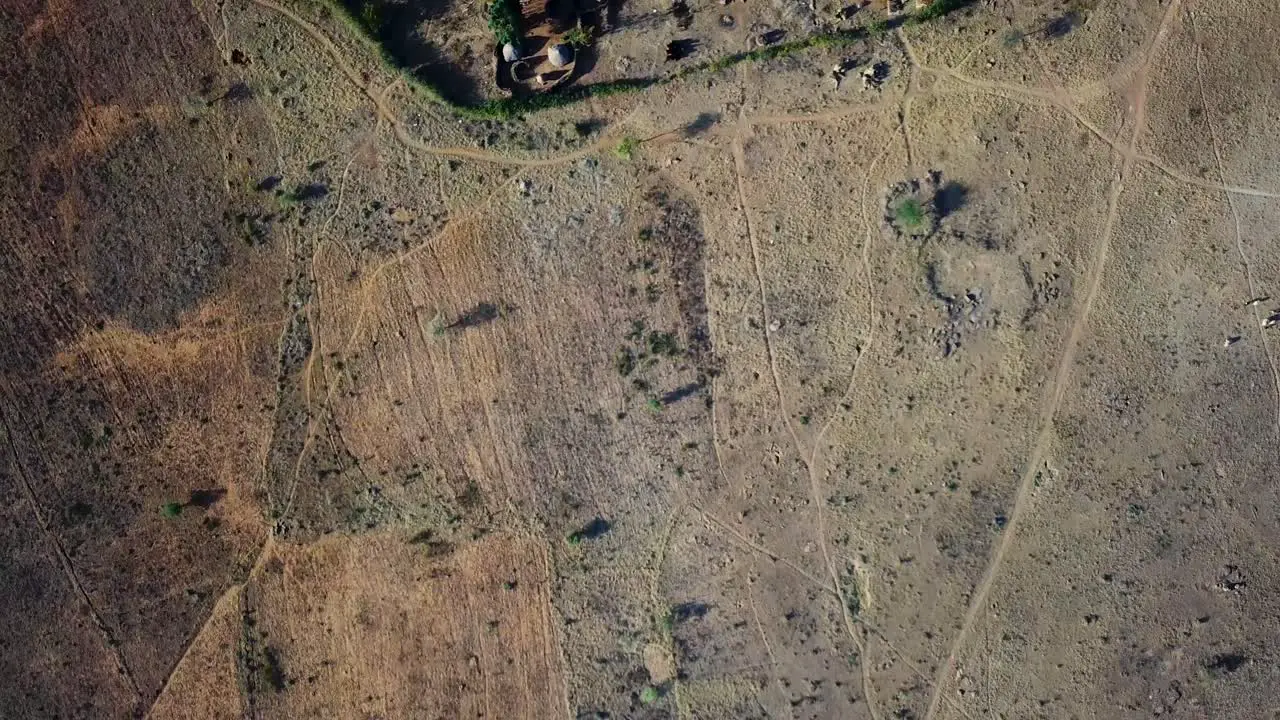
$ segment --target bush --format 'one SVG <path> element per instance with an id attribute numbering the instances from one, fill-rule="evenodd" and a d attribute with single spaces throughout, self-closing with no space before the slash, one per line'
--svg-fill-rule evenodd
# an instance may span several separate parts
<path id="1" fill-rule="evenodd" d="M 165 503 L 161 508 L 161 514 L 167 518 L 175 518 L 181 515 L 184 506 L 180 503 L 174 502 Z"/>
<path id="2" fill-rule="evenodd" d="M 575 48 L 583 48 L 592 44 L 592 39 L 589 33 L 580 25 L 573 28 L 563 35 L 562 39 L 565 44 Z"/>
<path id="3" fill-rule="evenodd" d="M 628 136 L 623 138 L 615 148 L 615 154 L 620 158 L 624 160 L 631 160 L 640 144 L 639 140 L 633 137 Z"/>
<path id="4" fill-rule="evenodd" d="M 518 42 L 521 37 L 519 28 L 520 16 L 514 0 L 491 0 L 488 9 L 488 25 L 499 45 Z"/>
<path id="5" fill-rule="evenodd" d="M 910 24 L 917 24 L 938 19 L 950 13 L 972 4 L 973 0 L 934 0 L 932 3 L 914 15 L 910 20 Z"/>
<path id="6" fill-rule="evenodd" d="M 900 231 L 910 234 L 918 234 L 927 229 L 928 221 L 925 209 L 919 200 L 914 197 L 908 197 L 901 200 L 895 207 L 893 211 L 895 223 Z"/>
<path id="7" fill-rule="evenodd" d="M 381 8 L 374 2 L 365 2 L 361 8 L 359 19 L 364 28 L 372 37 L 376 38 L 380 33 L 385 23 Z"/>

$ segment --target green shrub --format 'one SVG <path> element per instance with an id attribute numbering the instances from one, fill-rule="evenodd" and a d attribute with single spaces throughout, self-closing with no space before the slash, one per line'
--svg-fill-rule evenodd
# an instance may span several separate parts
<path id="1" fill-rule="evenodd" d="M 518 42 L 521 37 L 519 27 L 520 17 L 517 5 L 513 0 L 491 0 L 488 9 L 488 25 L 499 45 Z"/>
<path id="2" fill-rule="evenodd" d="M 563 35 L 562 39 L 565 44 L 575 48 L 583 48 L 592 44 L 592 36 L 580 25 L 573 28 Z"/>
<path id="3" fill-rule="evenodd" d="M 934 0 L 932 3 L 912 16 L 909 21 L 912 24 L 917 24 L 937 19 L 971 4 L 974 0 Z"/>
<path id="4" fill-rule="evenodd" d="M 910 234 L 920 234 L 927 228 L 928 223 L 926 210 L 916 197 L 906 197 L 897 203 L 893 211 L 895 223 L 900 231 Z"/>
<path id="5" fill-rule="evenodd" d="M 647 338 L 647 346 L 650 353 L 657 355 L 676 356 L 680 354 L 680 349 L 678 341 L 673 333 L 656 331 L 651 331 Z"/>
<path id="6" fill-rule="evenodd" d="M 619 350 L 615 357 L 615 368 L 620 376 L 625 377 L 629 376 L 635 369 L 636 365 L 636 359 L 633 352 L 628 348 L 623 347 Z"/>
<path id="7" fill-rule="evenodd" d="M 362 26 L 371 36 L 376 38 L 380 33 L 385 23 L 381 9 L 376 2 L 365 2 L 361 8 L 359 19 Z"/>
<path id="8" fill-rule="evenodd" d="M 641 691 L 639 698 L 642 703 L 647 704 L 651 704 L 658 701 L 660 697 L 660 693 L 658 689 L 652 686 L 648 686 Z"/>
<path id="9" fill-rule="evenodd" d="M 170 502 L 165 504 L 161 508 L 161 514 L 167 518 L 175 518 L 181 515 L 184 505 L 177 502 Z"/>
<path id="10" fill-rule="evenodd" d="M 640 144 L 639 140 L 630 136 L 623 138 L 615 148 L 615 154 L 620 158 L 624 160 L 631 160 Z"/>

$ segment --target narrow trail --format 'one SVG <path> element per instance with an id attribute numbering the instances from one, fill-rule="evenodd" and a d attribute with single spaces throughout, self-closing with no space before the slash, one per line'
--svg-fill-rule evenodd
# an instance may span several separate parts
<path id="1" fill-rule="evenodd" d="M 795 720 L 795 708 L 789 703 L 785 702 L 787 691 L 782 678 L 778 672 L 779 662 L 773 650 L 760 616 L 759 610 L 754 598 L 752 588 L 749 584 L 745 590 L 748 606 L 751 611 L 754 623 L 766 654 L 769 659 L 769 675 L 784 701 L 783 703 L 788 717 Z M 760 705 L 770 717 L 775 714 L 764 703 L 765 699 L 762 692 Z M 754 574 L 756 570 L 756 563 L 753 557 L 750 572 Z"/>
<path id="2" fill-rule="evenodd" d="M 800 444 L 786 405 L 781 385 L 781 378 L 772 341 L 770 312 L 764 279 L 762 259 L 756 232 L 746 197 L 745 178 L 747 171 L 742 135 L 740 134 L 733 139 L 732 148 L 738 198 L 746 229 L 753 258 L 754 272 L 758 290 L 767 359 L 782 419 L 798 449 Z"/>
<path id="3" fill-rule="evenodd" d="M 191 635 L 182 652 L 169 670 L 156 696 L 141 715 L 143 720 L 150 718 L 161 701 L 165 696 L 184 661 L 190 654 L 193 648 L 209 626 L 217 616 L 218 610 L 230 597 L 243 591 L 243 584 L 231 584 L 213 604 L 208 615 L 197 630 Z"/>
<path id="4" fill-rule="evenodd" d="M 1196 48 L 1196 58 L 1197 78 L 1202 107 L 1206 108 L 1205 119 L 1208 126 L 1220 181 L 1225 185 L 1227 181 L 1218 131 L 1210 110 L 1213 106 L 1209 105 L 1204 83 L 1203 58 L 1198 28 L 1193 11 L 1187 10 Z M 1275 397 L 1275 422 L 1272 439 L 1280 443 L 1280 370 L 1268 334 L 1263 326 L 1264 318 L 1257 303 L 1250 306 L 1255 321 L 1254 329 L 1260 339 L 1262 348 L 1269 364 Z M 1233 217 L 1236 246 L 1249 288 L 1251 299 L 1260 297 L 1265 294 L 1260 288 L 1244 244 L 1241 219 L 1233 194 L 1224 192 Z"/>
<path id="5" fill-rule="evenodd" d="M 123 652 L 120 643 L 104 620 L 82 583 L 61 540 L 46 518 L 34 489 L 18 454 L 13 425 L 4 409 L 0 406 L 0 421 L 3 425 L 6 443 L 12 463 L 25 499 L 31 508 L 32 515 L 44 538 L 48 548 L 56 558 L 65 577 L 77 597 L 83 605 L 97 630 L 107 653 L 114 661 L 118 671 L 134 696 L 135 714 L 143 702 L 143 694 Z M 5 388 L 4 403 L 11 405 L 9 388 Z"/>
<path id="6" fill-rule="evenodd" d="M 1086 329 L 1091 309 L 1100 289 L 1119 212 L 1119 204 L 1126 180 L 1138 159 L 1135 149 L 1145 128 L 1149 70 L 1182 0 L 1172 0 L 1150 42 L 1141 66 L 1134 79 L 1133 125 L 1126 151 L 1122 153 L 1121 169 L 1113 181 L 1108 202 L 1108 210 L 1100 236 L 1095 245 L 1089 269 L 1087 292 L 1075 316 L 1041 412 L 1037 440 L 1025 464 L 1024 472 L 1017 487 L 1007 524 L 995 546 L 986 570 L 971 599 L 961 627 L 953 641 L 945 661 L 940 664 L 934 679 L 931 699 L 924 720 L 933 720 L 938 714 L 946 688 L 954 675 L 959 657 L 979 620 L 985 615 L 989 597 L 1009 550 L 1014 546 L 1018 530 L 1028 510 L 1037 472 L 1053 439 L 1053 422 L 1066 394 L 1077 349 Z"/>
<path id="7" fill-rule="evenodd" d="M 1080 112 L 1062 95 L 1057 92 L 1000 82 L 982 80 L 966 76 L 949 68 L 943 68 L 920 65 L 921 70 L 983 92 L 1001 97 L 1016 102 L 1057 108 L 1065 112 L 1098 139 L 1126 158 L 1131 156 L 1135 160 L 1152 166 L 1173 180 L 1205 189 L 1225 192 L 1234 194 L 1273 199 L 1280 198 L 1280 191 L 1276 191 L 1214 183 L 1182 173 L 1157 156 L 1147 153 L 1142 153 L 1109 136 Z"/>
<path id="8" fill-rule="evenodd" d="M 851 369 L 845 392 L 835 405 L 827 420 L 814 438 L 805 464 L 809 475 L 811 500 L 815 509 L 819 544 L 838 599 L 845 629 L 858 651 L 862 685 L 869 713 L 873 720 L 880 720 L 872 681 L 868 638 L 857 630 L 858 620 L 853 614 L 837 568 L 830 554 L 827 542 L 826 524 L 819 466 L 822 442 L 836 418 L 835 410 L 851 396 L 861 367 L 874 342 L 877 315 L 870 262 L 870 252 L 874 234 L 867 207 L 871 183 L 876 168 L 891 150 L 887 147 L 868 165 L 862 190 L 861 207 L 865 235 L 860 254 L 867 306 L 866 330 Z M 904 141 L 910 170 L 910 144 L 904 127 Z M 899 114 L 900 124 L 904 121 L 903 114 Z M 797 445 L 797 450 L 803 455 L 802 449 Z"/>
<path id="9" fill-rule="evenodd" d="M 373 294 L 379 280 L 386 271 L 434 245 L 460 223 L 473 219 L 490 206 L 497 194 L 521 177 L 518 173 L 496 185 L 498 186 L 483 200 L 460 217 L 451 219 L 435 234 L 421 243 L 377 266 L 368 276 L 368 281 L 362 284 L 360 292 L 360 306 L 350 334 L 341 347 L 340 354 L 346 356 L 362 330 L 370 307 Z M 287 518 L 294 502 L 302 465 L 316 437 L 316 431 L 320 425 L 320 415 L 328 411 L 341 380 L 348 371 L 344 367 L 333 379 L 325 378 L 327 386 L 318 413 L 313 413 L 309 422 L 302 448 L 297 459 L 286 505 L 280 516 L 281 520 Z M 316 344 L 313 348 L 313 354 L 319 350 Z"/>

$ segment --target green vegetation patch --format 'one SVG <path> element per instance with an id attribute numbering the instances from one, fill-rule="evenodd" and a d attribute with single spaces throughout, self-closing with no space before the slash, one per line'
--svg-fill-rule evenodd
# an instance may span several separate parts
<path id="1" fill-rule="evenodd" d="M 929 222 L 927 212 L 920 200 L 914 197 L 906 197 L 897 202 L 893 209 L 894 222 L 898 229 L 905 233 L 915 235 L 924 233 L 928 228 Z"/>
<path id="2" fill-rule="evenodd" d="M 520 16 L 518 5 L 514 0 L 491 0 L 487 9 L 488 26 L 500 46 L 509 43 L 518 43 L 521 38 L 521 33 L 519 28 Z"/>
<path id="3" fill-rule="evenodd" d="M 628 161 L 632 159 L 640 144 L 639 140 L 633 137 L 628 136 L 623 138 L 615 148 L 615 154 L 620 158 Z"/>
<path id="4" fill-rule="evenodd" d="M 933 2 L 910 17 L 908 22 L 914 25 L 938 19 L 946 15 L 972 4 L 975 0 L 934 0 Z"/>

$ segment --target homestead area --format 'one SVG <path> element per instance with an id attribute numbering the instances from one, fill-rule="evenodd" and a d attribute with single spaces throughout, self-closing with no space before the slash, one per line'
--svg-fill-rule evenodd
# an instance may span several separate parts
<path id="1" fill-rule="evenodd" d="M 853 4 L 796 0 L 765 2 L 722 0 L 691 4 L 683 0 L 515 0 L 423 2 L 419 0 L 338 0 L 334 6 L 357 30 L 379 44 L 387 59 L 451 103 L 473 107 L 504 96 L 546 92 L 572 84 L 604 85 L 652 81 L 753 51 L 795 44 L 817 36 L 884 31 L 916 14 L 939 16 L 971 4 L 968 0 L 914 0 L 911 6 L 897 0 L 854 0 Z"/>

